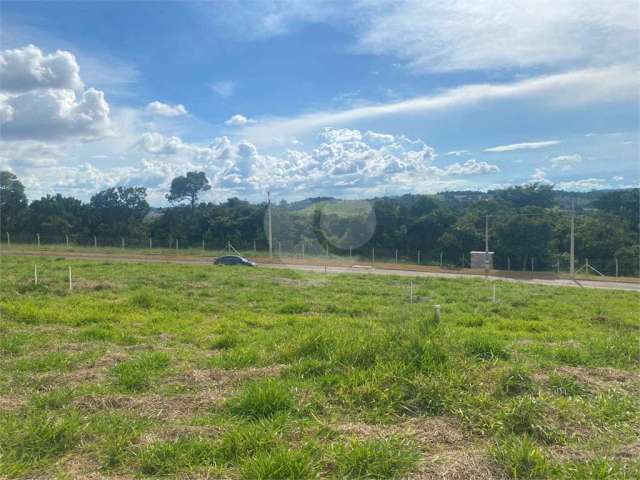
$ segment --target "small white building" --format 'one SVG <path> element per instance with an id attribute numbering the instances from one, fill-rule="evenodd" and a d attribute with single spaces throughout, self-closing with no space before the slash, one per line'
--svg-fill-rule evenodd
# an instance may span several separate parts
<path id="1" fill-rule="evenodd" d="M 487 265 L 489 269 L 493 269 L 493 264 L 494 252 L 491 251 L 487 253 L 484 251 L 470 251 L 470 268 L 479 269 L 484 269 Z M 485 264 L 485 259 L 489 260 L 488 261 L 488 265 Z"/>

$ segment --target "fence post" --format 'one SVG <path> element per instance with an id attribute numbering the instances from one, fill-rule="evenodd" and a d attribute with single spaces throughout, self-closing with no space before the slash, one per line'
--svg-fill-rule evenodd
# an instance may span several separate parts
<path id="1" fill-rule="evenodd" d="M 204 252 L 205 248 L 205 241 L 203 237 L 202 239 L 202 249 Z"/>
<path id="2" fill-rule="evenodd" d="M 435 305 L 435 319 L 436 323 L 439 323 L 441 319 L 441 306 L 439 305 Z"/>
<path id="3" fill-rule="evenodd" d="M 177 251 L 179 248 L 179 241 L 177 238 L 176 240 L 175 247 Z"/>
<path id="4" fill-rule="evenodd" d="M 34 264 L 34 285 L 37 285 L 38 283 L 38 277 L 37 264 Z"/>
<path id="5" fill-rule="evenodd" d="M 328 259 L 329 255 L 329 248 L 327 243 L 326 248 L 326 256 Z"/>
<path id="6" fill-rule="evenodd" d="M 7 244 L 8 248 L 10 245 L 10 236 L 9 232 L 6 232 Z"/>
<path id="7" fill-rule="evenodd" d="M 71 292 L 72 288 L 72 277 L 71 268 L 69 265 L 68 270 L 68 275 L 69 289 Z"/>
<path id="8" fill-rule="evenodd" d="M 558 275 L 560 272 L 560 260 L 558 256 L 557 261 L 556 268 L 557 270 Z"/>
<path id="9" fill-rule="evenodd" d="M 254 239 L 253 243 L 254 251 L 255 252 L 257 252 L 256 240 Z"/>
<path id="10" fill-rule="evenodd" d="M 534 269 L 534 257 L 532 257 L 531 260 L 531 270 L 533 273 Z"/>
<path id="11" fill-rule="evenodd" d="M 152 237 L 149 237 L 149 249 L 152 249 Z"/>
<path id="12" fill-rule="evenodd" d="M 303 241 L 302 246 L 302 257 L 304 260 L 305 256 L 305 245 Z"/>
<path id="13" fill-rule="evenodd" d="M 619 271 L 619 265 L 617 255 L 615 258 L 614 256 L 615 264 L 615 276 L 618 277 Z"/>
<path id="14" fill-rule="evenodd" d="M 68 235 L 65 235 L 66 248 L 68 249 L 69 247 L 69 239 Z"/>
<path id="15" fill-rule="evenodd" d="M 440 255 L 440 268 L 444 267 L 443 266 L 443 253 L 441 250 Z"/>
<path id="16" fill-rule="evenodd" d="M 372 263 L 375 263 L 375 248 L 372 248 Z"/>
<path id="17" fill-rule="evenodd" d="M 507 270 L 509 271 L 511 270 L 510 257 L 507 257 Z"/>
<path id="18" fill-rule="evenodd" d="M 94 234 L 94 248 L 97 248 L 97 238 Z"/>
<path id="19" fill-rule="evenodd" d="M 350 246 L 349 249 L 349 257 L 351 260 L 352 256 L 352 246 Z"/>
<path id="20" fill-rule="evenodd" d="M 397 265 L 398 261 L 398 251 L 396 248 L 395 253 L 395 262 Z"/>
<path id="21" fill-rule="evenodd" d="M 121 237 L 121 248 L 124 249 L 125 247 L 125 242 L 124 237 Z"/>
<path id="22" fill-rule="evenodd" d="M 417 253 L 417 263 L 419 266 L 421 262 L 420 255 L 420 250 L 418 250 Z"/>
<path id="23" fill-rule="evenodd" d="M 36 233 L 37 245 L 38 248 L 40 248 L 40 237 L 39 233 Z"/>

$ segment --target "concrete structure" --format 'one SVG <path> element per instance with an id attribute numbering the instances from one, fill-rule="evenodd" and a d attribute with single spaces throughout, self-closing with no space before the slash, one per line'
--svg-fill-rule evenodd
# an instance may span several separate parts
<path id="1" fill-rule="evenodd" d="M 470 268 L 481 269 L 485 268 L 485 251 L 470 251 Z M 493 264 L 494 252 L 489 251 L 488 254 L 488 261 L 489 259 L 488 268 L 493 270 Z"/>

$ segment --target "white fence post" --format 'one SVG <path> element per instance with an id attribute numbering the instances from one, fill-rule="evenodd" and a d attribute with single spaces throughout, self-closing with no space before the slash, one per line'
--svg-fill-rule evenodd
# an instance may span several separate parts
<path id="1" fill-rule="evenodd" d="M 121 237 L 121 248 L 124 249 L 125 247 L 125 241 L 123 237 Z"/>
<path id="2" fill-rule="evenodd" d="M 619 267 L 618 258 L 616 257 L 614 257 L 615 263 L 615 276 L 618 277 L 619 271 Z"/>
<path id="3" fill-rule="evenodd" d="M 65 241 L 67 250 L 69 247 L 69 239 L 68 235 L 65 235 Z"/>
<path id="4" fill-rule="evenodd" d="M 72 288 L 72 277 L 71 268 L 69 265 L 68 270 L 68 275 L 69 289 L 71 292 Z"/>
<path id="5" fill-rule="evenodd" d="M 38 283 L 38 277 L 37 264 L 34 264 L 34 285 L 37 285 Z"/>
<path id="6" fill-rule="evenodd" d="M 443 266 L 443 253 L 441 250 L 440 255 L 440 268 L 444 267 Z"/>
<path id="7" fill-rule="evenodd" d="M 40 248 L 40 237 L 39 233 L 36 233 L 37 245 L 38 248 Z"/>
<path id="8" fill-rule="evenodd" d="M 435 321 L 439 323 L 441 319 L 441 306 L 439 305 L 435 305 Z"/>
<path id="9" fill-rule="evenodd" d="M 149 237 L 149 249 L 152 249 L 152 237 Z"/>

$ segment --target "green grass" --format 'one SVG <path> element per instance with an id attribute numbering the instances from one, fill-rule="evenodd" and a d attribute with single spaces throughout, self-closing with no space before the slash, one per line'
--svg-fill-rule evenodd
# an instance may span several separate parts
<path id="1" fill-rule="evenodd" d="M 640 306 L 637 292 L 548 287 L 499 282 L 499 303 L 491 302 L 491 285 L 482 279 L 412 278 L 415 303 L 409 303 L 409 278 L 397 276 L 315 274 L 265 268 L 237 269 L 198 265 L 135 264 L 43 258 L 2 257 L 0 293 L 0 478 L 75 477 L 98 472 L 106 477 L 343 478 L 401 478 L 417 470 L 452 471 L 469 452 L 487 470 L 517 478 L 637 478 L 640 467 L 632 452 L 640 425 Z M 67 266 L 75 273 L 74 291 L 67 290 Z M 37 289 L 32 286 L 33 263 L 37 261 L 40 279 Z M 434 321 L 434 304 L 442 305 L 441 322 Z"/>

